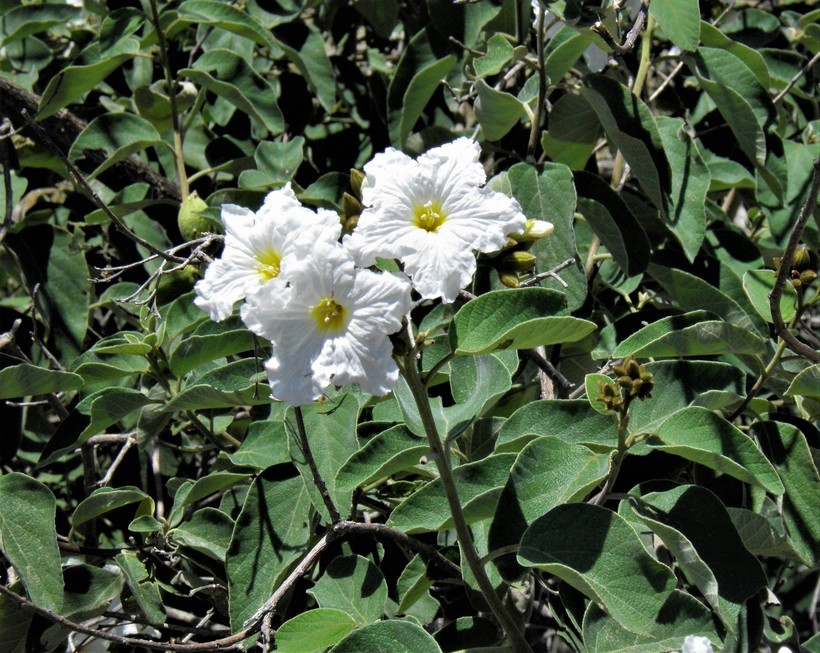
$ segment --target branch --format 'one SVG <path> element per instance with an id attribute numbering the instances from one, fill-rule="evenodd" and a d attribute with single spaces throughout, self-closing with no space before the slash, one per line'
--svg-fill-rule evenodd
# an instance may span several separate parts
<path id="1" fill-rule="evenodd" d="M 646 22 L 649 5 L 649 0 L 643 0 L 640 7 L 638 14 L 632 27 L 625 38 L 623 45 L 617 43 L 607 29 L 600 21 L 593 25 L 591 29 L 602 37 L 609 47 L 618 55 L 623 55 L 629 52 L 635 47 L 638 37 Z"/>
<path id="2" fill-rule="evenodd" d="M 134 156 L 130 156 L 100 174 L 100 179 L 113 189 L 118 190 L 136 182 L 148 183 L 157 198 L 163 198 L 181 202 L 180 189 L 176 184 L 157 173 Z M 0 117 L 6 117 L 18 130 L 25 125 L 20 118 L 24 110 L 30 115 L 36 115 L 40 101 L 38 96 L 13 84 L 8 80 L 0 77 Z M 68 151 L 81 131 L 87 126 L 85 122 L 67 110 L 61 110 L 56 115 L 44 120 L 42 126 L 62 151 Z M 84 172 L 89 173 L 99 167 L 108 157 L 103 151 L 85 151 L 83 160 L 79 162 L 79 166 Z"/>
<path id="3" fill-rule="evenodd" d="M 340 535 L 353 534 L 366 534 L 390 539 L 401 545 L 418 553 L 434 562 L 457 578 L 462 578 L 462 571 L 460 567 L 445 557 L 434 547 L 409 536 L 404 532 L 379 523 L 366 523 L 342 520 L 333 526 L 332 530 Z"/>
<path id="4" fill-rule="evenodd" d="M 811 188 L 793 229 L 785 251 L 777 271 L 774 287 L 769 294 L 769 302 L 773 323 L 778 336 L 788 343 L 792 350 L 806 357 L 814 363 L 820 362 L 820 354 L 815 350 L 801 342 L 793 335 L 784 322 L 780 306 L 780 301 L 787 278 L 790 274 L 794 255 L 806 224 L 816 204 L 820 187 L 820 159 L 816 159 L 813 164 L 813 174 Z"/>
<path id="5" fill-rule="evenodd" d="M 556 369 L 554 365 L 535 349 L 521 350 L 522 355 L 537 365 L 539 369 L 545 373 L 553 383 L 557 386 L 562 397 L 567 397 L 575 385 L 567 379 Z"/>
<path id="6" fill-rule="evenodd" d="M 335 524 L 341 520 L 341 516 L 331 497 L 326 484 L 319 471 L 312 453 L 307 436 L 301 407 L 297 406 L 294 409 L 301 448 L 307 464 L 311 472 L 314 484 L 317 488 L 321 496 L 329 515 L 331 522 Z"/>

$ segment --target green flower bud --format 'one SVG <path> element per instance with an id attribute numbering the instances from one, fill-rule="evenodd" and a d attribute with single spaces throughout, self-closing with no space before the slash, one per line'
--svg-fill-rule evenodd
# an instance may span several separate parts
<path id="1" fill-rule="evenodd" d="M 361 188 L 362 184 L 365 179 L 364 173 L 356 169 L 351 169 L 349 177 L 350 184 L 353 191 L 353 193 L 356 197 L 361 198 Z"/>
<path id="2" fill-rule="evenodd" d="M 535 266 L 537 258 L 532 254 L 525 251 L 513 251 L 503 257 L 501 262 L 504 269 L 510 271 L 522 273 L 531 271 Z"/>
<path id="3" fill-rule="evenodd" d="M 184 240 L 189 241 L 200 237 L 205 233 L 211 230 L 212 224 L 211 220 L 203 214 L 208 207 L 207 203 L 199 197 L 195 190 L 182 202 L 177 216 L 178 228 Z"/>
<path id="4" fill-rule="evenodd" d="M 499 278 L 502 284 L 507 287 L 512 288 L 518 288 L 520 284 L 517 273 L 513 272 L 503 271 L 499 271 Z"/>

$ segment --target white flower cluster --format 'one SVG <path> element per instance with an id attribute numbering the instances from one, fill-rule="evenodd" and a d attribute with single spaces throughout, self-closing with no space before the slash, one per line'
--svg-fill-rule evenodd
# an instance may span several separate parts
<path id="1" fill-rule="evenodd" d="M 487 177 L 479 160 L 479 146 L 464 137 L 412 159 L 392 148 L 374 157 L 366 166 L 362 190 L 363 209 L 354 232 L 339 242 L 341 227 L 338 214 L 325 210 L 314 211 L 301 205 L 289 185 L 270 193 L 257 213 L 235 205 L 223 205 L 222 218 L 226 231 L 223 254 L 209 265 L 203 279 L 196 284 L 196 304 L 216 321 L 227 319 L 237 301 L 244 300 L 240 315 L 251 331 L 271 341 L 274 354 L 265 365 L 273 397 L 296 406 L 317 400 L 328 386 L 358 383 L 365 392 L 381 396 L 390 390 L 399 376 L 388 335 L 397 332 L 411 308 L 411 285 L 424 298 L 451 302 L 470 281 L 477 267 L 474 252 L 490 252 L 504 247 L 511 233 L 523 233 L 528 225 L 515 199 L 482 187 Z M 405 274 L 380 273 L 367 269 L 379 257 L 401 261 Z"/>

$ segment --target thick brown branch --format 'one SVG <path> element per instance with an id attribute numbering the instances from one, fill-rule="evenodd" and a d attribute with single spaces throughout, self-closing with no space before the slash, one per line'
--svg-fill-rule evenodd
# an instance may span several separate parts
<path id="1" fill-rule="evenodd" d="M 649 0 L 645 0 L 641 4 L 638 14 L 632 27 L 628 33 L 622 45 L 617 43 L 613 37 L 603 24 L 599 22 L 594 25 L 591 29 L 601 36 L 610 48 L 618 55 L 623 55 L 629 52 L 635 47 L 638 37 L 646 22 L 649 5 Z"/>
<path id="2" fill-rule="evenodd" d="M 177 184 L 159 174 L 133 156 L 108 168 L 100 175 L 100 179 L 116 191 L 136 182 L 146 182 L 152 189 L 155 197 L 177 201 L 181 199 L 180 190 Z M 7 118 L 17 130 L 26 126 L 21 114 L 24 110 L 30 116 L 36 115 L 40 100 L 38 96 L 0 77 L 0 119 Z M 42 126 L 60 150 L 67 152 L 80 132 L 87 126 L 85 122 L 67 110 L 63 110 L 41 122 Z M 106 160 L 107 156 L 103 151 L 87 151 L 84 158 L 78 162 L 78 167 L 86 174 L 90 173 Z M 38 143 L 44 147 L 49 147 L 44 143 Z"/>

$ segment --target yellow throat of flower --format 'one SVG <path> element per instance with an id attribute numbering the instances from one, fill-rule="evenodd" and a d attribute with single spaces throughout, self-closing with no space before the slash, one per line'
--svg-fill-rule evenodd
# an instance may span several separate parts
<path id="1" fill-rule="evenodd" d="M 256 254 L 257 264 L 257 271 L 264 283 L 278 276 L 280 272 L 281 254 L 271 247 Z"/>
<path id="2" fill-rule="evenodd" d="M 345 307 L 339 304 L 331 297 L 327 297 L 320 300 L 316 305 L 311 308 L 310 312 L 315 321 L 319 331 L 339 331 L 343 330 L 345 325 L 346 311 Z"/>
<path id="3" fill-rule="evenodd" d="M 446 217 L 439 202 L 429 201 L 424 204 L 415 207 L 412 224 L 419 228 L 435 234 L 445 221 Z"/>

